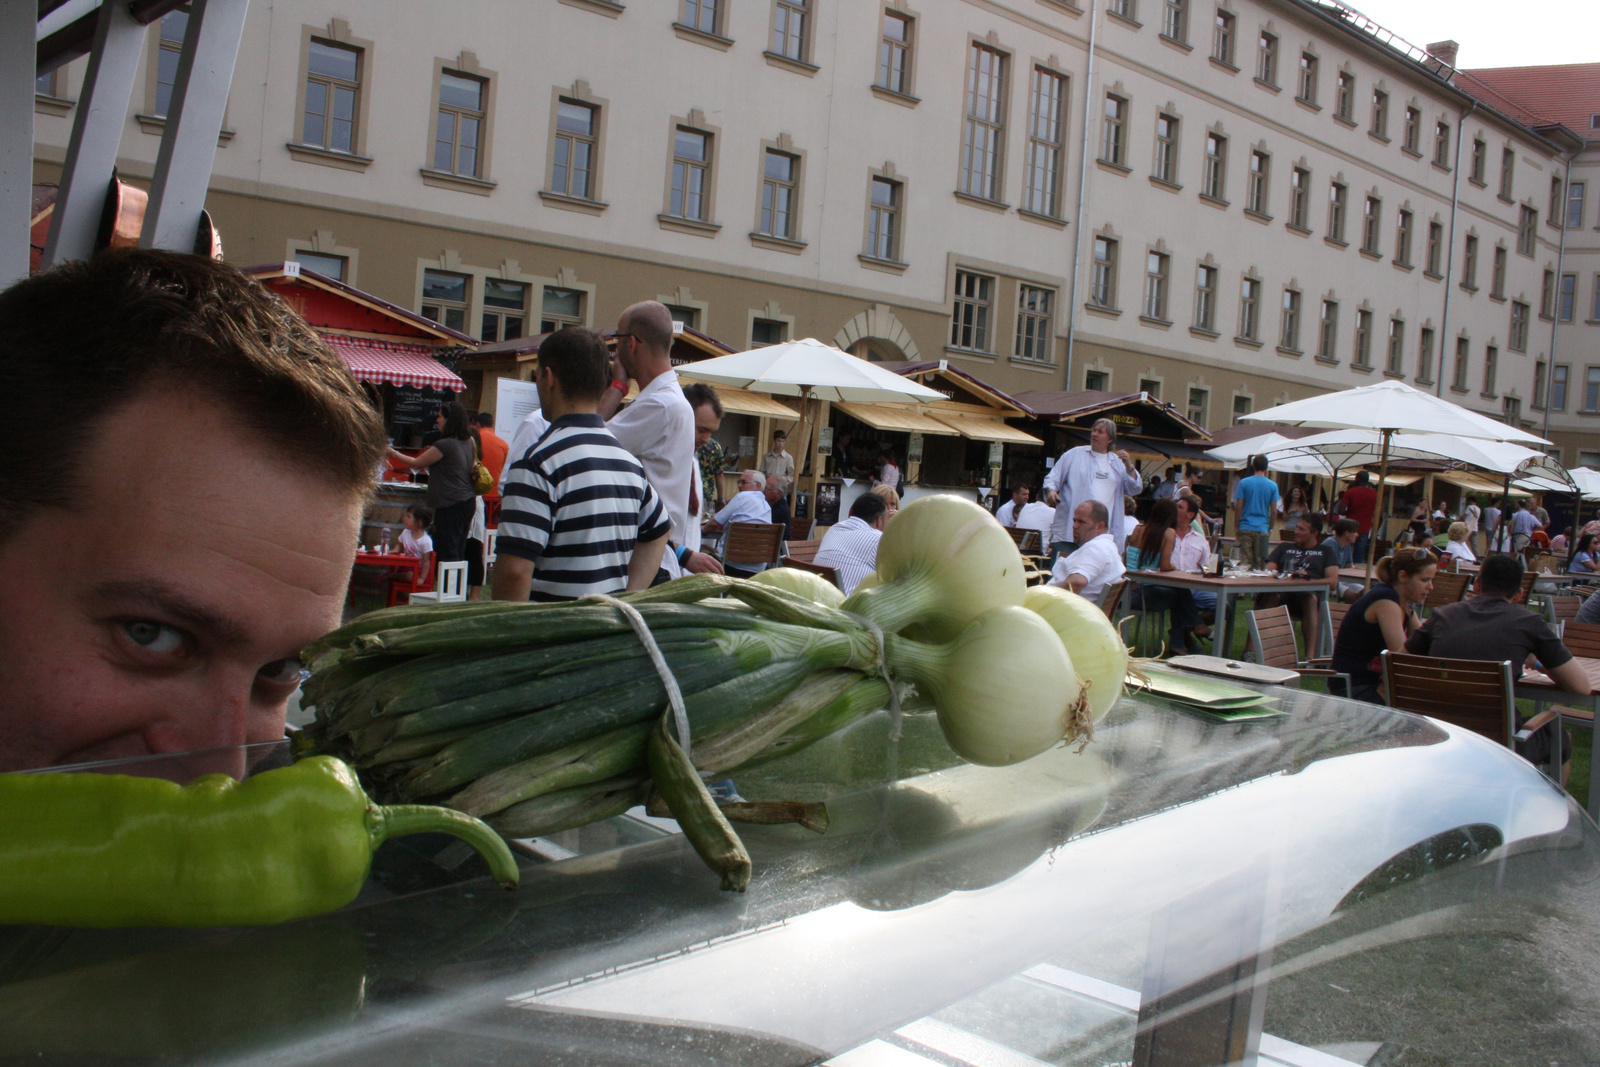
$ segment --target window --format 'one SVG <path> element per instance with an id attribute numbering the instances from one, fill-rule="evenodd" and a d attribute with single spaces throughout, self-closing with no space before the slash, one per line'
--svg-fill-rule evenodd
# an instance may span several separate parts
<path id="1" fill-rule="evenodd" d="M 1253 410 L 1253 398 L 1246 396 L 1235 395 L 1233 399 L 1233 424 L 1237 425 L 1243 418 L 1251 414 Z"/>
<path id="2" fill-rule="evenodd" d="M 808 55 L 808 9 L 810 0 L 776 0 L 770 52 L 789 59 L 804 62 Z"/>
<path id="3" fill-rule="evenodd" d="M 1513 148 L 1508 147 L 1502 150 L 1502 158 L 1499 187 L 1499 196 L 1508 200 L 1512 199 L 1513 179 L 1515 159 L 1515 152 Z"/>
<path id="4" fill-rule="evenodd" d="M 1158 115 L 1156 129 L 1156 141 L 1152 176 L 1162 181 L 1176 184 L 1178 139 L 1180 126 L 1179 120 L 1172 116 L 1163 114 Z"/>
<path id="5" fill-rule="evenodd" d="M 1405 112 L 1405 123 L 1403 137 L 1403 149 L 1413 154 L 1419 154 L 1421 115 L 1420 110 L 1414 107 L 1406 107 Z"/>
<path id="6" fill-rule="evenodd" d="M 1110 377 L 1108 372 L 1090 370 L 1085 373 L 1085 389 L 1092 391 L 1109 391 Z"/>
<path id="7" fill-rule="evenodd" d="M 883 16 L 882 34 L 880 42 L 877 85 L 892 92 L 909 95 L 911 91 L 911 57 L 913 21 L 908 15 L 886 10 Z"/>
<path id="8" fill-rule="evenodd" d="M 1594 290 L 1592 298 L 1590 319 L 1600 321 L 1600 273 L 1597 273 L 1595 280 Z"/>
<path id="9" fill-rule="evenodd" d="M 1306 103 L 1315 105 L 1317 96 L 1318 67 L 1319 63 L 1317 57 L 1307 52 L 1302 52 L 1299 67 L 1297 98 Z"/>
<path id="10" fill-rule="evenodd" d="M 1191 387 L 1188 392 L 1187 416 L 1191 422 L 1202 427 L 1207 426 L 1207 412 L 1209 396 L 1208 390 Z"/>
<path id="11" fill-rule="evenodd" d="M 679 126 L 675 128 L 674 152 L 668 214 L 676 217 L 708 222 L 710 195 L 710 173 L 712 138 L 711 134 Z"/>
<path id="12" fill-rule="evenodd" d="M 1224 200 L 1226 169 L 1227 138 L 1216 134 L 1208 134 L 1206 139 L 1202 189 L 1202 195 L 1219 200 Z"/>
<path id="13" fill-rule="evenodd" d="M 1333 363 L 1337 361 L 1336 352 L 1338 312 L 1339 305 L 1335 301 L 1326 299 L 1321 302 L 1317 358 L 1324 362 Z"/>
<path id="14" fill-rule="evenodd" d="M 1299 351 L 1299 340 L 1301 292 L 1286 288 L 1283 293 L 1279 343 L 1280 348 Z"/>
<path id="15" fill-rule="evenodd" d="M 966 271 L 957 271 L 955 278 L 955 294 L 950 343 L 951 347 L 987 352 L 989 343 L 988 328 L 995 281 L 993 277 Z"/>
<path id="16" fill-rule="evenodd" d="M 1397 220 L 1396 243 L 1394 257 L 1396 263 L 1406 266 L 1411 266 L 1412 239 L 1414 223 L 1412 211 L 1403 209 L 1397 213 Z"/>
<path id="17" fill-rule="evenodd" d="M 1090 304 L 1104 308 L 1114 308 L 1116 299 L 1116 283 L 1118 242 L 1112 239 L 1097 237 L 1094 242 L 1094 248 L 1090 292 Z"/>
<path id="18" fill-rule="evenodd" d="M 1019 284 L 1019 293 L 1016 337 L 1014 353 L 1016 357 L 1038 362 L 1050 362 L 1053 356 L 1052 349 L 1053 342 L 1051 320 L 1054 294 L 1052 290 L 1027 284 Z"/>
<path id="19" fill-rule="evenodd" d="M 1163 36 L 1178 42 L 1187 42 L 1188 0 L 1166 0 L 1163 15 Z"/>
<path id="20" fill-rule="evenodd" d="M 1478 255 L 1478 238 L 1474 235 L 1469 235 L 1465 237 L 1460 283 L 1463 288 L 1476 289 L 1476 274 Z"/>
<path id="21" fill-rule="evenodd" d="M 1559 225 L 1561 217 L 1563 183 L 1560 175 L 1552 176 L 1551 182 L 1548 217 L 1553 225 Z"/>
<path id="22" fill-rule="evenodd" d="M 1574 181 L 1569 183 L 1567 194 L 1565 220 L 1565 227 L 1569 229 L 1578 229 L 1582 227 L 1586 182 Z"/>
<path id="23" fill-rule="evenodd" d="M 1110 0 L 1108 10 L 1112 13 L 1131 21 L 1137 21 L 1137 0 Z"/>
<path id="24" fill-rule="evenodd" d="M 1435 333 L 1433 329 L 1425 327 L 1420 330 L 1419 337 L 1418 365 L 1417 380 L 1423 382 L 1432 382 L 1432 365 Z"/>
<path id="25" fill-rule="evenodd" d="M 1005 58 L 999 51 L 974 43 L 969 54 L 960 189 L 966 194 L 994 201 L 999 200 L 1001 154 L 1004 135 L 1004 95 Z"/>
<path id="26" fill-rule="evenodd" d="M 870 185 L 870 196 L 867 241 L 865 255 L 872 258 L 888 261 L 898 261 L 900 257 L 899 230 L 900 183 L 880 177 L 872 177 Z"/>
<path id="27" fill-rule="evenodd" d="M 1467 390 L 1470 344 L 1468 338 L 1458 338 L 1456 349 L 1455 360 L 1452 381 L 1452 388 L 1463 393 Z"/>
<path id="28" fill-rule="evenodd" d="M 1387 140 L 1387 124 L 1389 101 L 1389 94 L 1382 90 L 1375 89 L 1372 96 L 1370 132 L 1377 137 Z"/>
<path id="29" fill-rule="evenodd" d="M 1442 121 L 1438 121 L 1435 129 L 1434 164 L 1438 166 L 1448 168 L 1450 164 L 1450 126 Z"/>
<path id="30" fill-rule="evenodd" d="M 762 194 L 759 233 L 766 235 L 793 240 L 795 236 L 795 199 L 798 176 L 799 161 L 794 155 L 767 149 L 764 154 Z"/>
<path id="31" fill-rule="evenodd" d="M 1577 275 L 1568 273 L 1561 276 L 1558 304 L 1558 321 L 1568 323 L 1573 321 L 1575 308 Z"/>
<path id="32" fill-rule="evenodd" d="M 1066 77 L 1036 66 L 1033 72 L 1027 167 L 1023 209 L 1054 218 L 1060 214 L 1064 154 Z"/>
<path id="33" fill-rule="evenodd" d="M 1508 336 L 1508 349 L 1517 352 L 1525 352 L 1527 348 L 1528 333 L 1530 317 L 1530 309 L 1528 303 L 1517 301 L 1511 304 L 1510 326 Z"/>
<path id="34" fill-rule="evenodd" d="M 1353 358 L 1352 362 L 1355 367 L 1370 368 L 1372 316 L 1371 310 L 1359 309 L 1357 313 Z"/>
<path id="35" fill-rule="evenodd" d="M 687 328 L 696 328 L 698 324 L 699 309 L 694 307 L 666 304 L 671 320 Z"/>
<path id="36" fill-rule="evenodd" d="M 1493 345 L 1485 348 L 1485 357 L 1482 390 L 1482 394 L 1486 397 L 1492 397 L 1496 395 L 1497 359 L 1498 351 Z"/>
<path id="37" fill-rule="evenodd" d="M 1232 13 L 1218 10 L 1214 26 L 1212 58 L 1229 66 L 1234 66 L 1236 18 Z"/>
<path id="38" fill-rule="evenodd" d="M 1520 211 L 1517 249 L 1519 253 L 1530 256 L 1534 255 L 1535 247 L 1535 238 L 1537 226 L 1537 211 L 1529 206 L 1523 205 Z"/>
<path id="39" fill-rule="evenodd" d="M 1391 319 L 1389 329 L 1386 370 L 1389 375 L 1399 376 L 1403 374 L 1403 354 L 1405 324 L 1402 319 Z"/>
<path id="40" fill-rule="evenodd" d="M 1531 399 L 1532 407 L 1537 410 L 1545 408 L 1545 393 L 1547 381 L 1547 364 L 1541 361 L 1536 363 L 1533 390 Z"/>
<path id="41" fill-rule="evenodd" d="M 683 0 L 680 22 L 686 26 L 708 34 L 718 34 L 717 19 L 720 5 L 719 0 Z"/>
<path id="42" fill-rule="evenodd" d="M 1304 168 L 1294 167 L 1291 173 L 1291 197 L 1288 225 L 1303 230 L 1307 230 L 1308 191 L 1310 183 L 1310 172 Z"/>
<path id="43" fill-rule="evenodd" d="M 171 106 L 172 95 L 190 15 L 187 9 L 177 9 L 161 17 L 157 61 L 156 94 L 154 116 L 166 117 Z"/>
<path id="44" fill-rule="evenodd" d="M 1554 365 L 1550 389 L 1550 407 L 1556 411 L 1564 411 L 1567 403 L 1567 392 L 1570 369 L 1568 365 L 1558 365 Z"/>
<path id="45" fill-rule="evenodd" d="M 356 141 L 355 133 L 360 74 L 361 51 L 313 39 L 309 43 L 307 74 L 301 141 L 333 151 L 354 152 Z"/>
<path id="46" fill-rule="evenodd" d="M 594 199 L 594 170 L 596 139 L 596 107 L 565 99 L 558 99 L 550 187 L 550 192 L 582 199 Z"/>
<path id="47" fill-rule="evenodd" d="M 526 285 L 487 277 L 484 281 L 483 296 L 484 307 L 481 323 L 480 339 L 486 343 L 523 337 L 525 330 L 528 290 Z"/>
<path id="48" fill-rule="evenodd" d="M 1215 308 L 1218 274 L 1218 270 L 1215 266 L 1201 265 L 1197 268 L 1193 327 L 1208 332 L 1215 332 Z"/>
<path id="49" fill-rule="evenodd" d="M 51 71 L 37 76 L 35 80 L 35 93 L 44 96 L 53 97 L 57 95 L 57 84 L 56 71 Z"/>
<path id="50" fill-rule="evenodd" d="M 458 331 L 465 332 L 468 298 L 468 278 L 464 275 L 432 270 L 424 270 L 420 315 Z"/>
<path id="51" fill-rule="evenodd" d="M 577 290 L 546 285 L 541 294 L 541 316 L 540 333 L 547 333 L 568 326 L 584 326 L 584 292 Z"/>
<path id="52" fill-rule="evenodd" d="M 480 163 L 480 137 L 484 115 L 485 84 L 484 79 L 443 70 L 440 75 L 440 87 L 435 134 L 433 170 L 478 178 Z"/>
<path id="53" fill-rule="evenodd" d="M 1353 122 L 1353 101 L 1355 90 L 1355 77 L 1352 73 L 1345 71 L 1340 71 L 1336 79 L 1336 94 L 1335 111 L 1336 117 L 1347 122 Z"/>
<path id="54" fill-rule="evenodd" d="M 1246 208 L 1263 216 L 1267 214 L 1268 200 L 1270 157 L 1267 153 L 1257 150 L 1251 153 L 1249 167 Z"/>
<path id="55" fill-rule="evenodd" d="M 1344 184 L 1336 182 L 1330 184 L 1327 236 L 1334 241 L 1344 242 L 1346 196 L 1347 190 Z"/>
<path id="56" fill-rule="evenodd" d="M 1543 273 L 1541 292 L 1541 316 L 1547 319 L 1553 316 L 1555 297 L 1555 271 L 1546 269 Z"/>
<path id="57" fill-rule="evenodd" d="M 1168 303 L 1168 273 L 1169 257 L 1165 254 L 1153 252 L 1147 255 L 1147 270 L 1145 282 L 1143 315 L 1147 318 L 1163 321 L 1167 319 Z"/>
<path id="58" fill-rule="evenodd" d="M 1485 184 L 1487 145 L 1481 138 L 1475 138 L 1472 145 L 1470 168 L 1470 180 L 1480 185 Z"/>
<path id="59" fill-rule="evenodd" d="M 1381 221 L 1381 199 L 1369 195 L 1365 200 L 1363 226 L 1362 250 L 1375 255 L 1379 252 Z"/>
<path id="60" fill-rule="evenodd" d="M 1586 367 L 1585 378 L 1585 393 L 1583 410 L 1587 412 L 1600 411 L 1600 367 Z"/>
<path id="61" fill-rule="evenodd" d="M 1503 419 L 1508 425 L 1517 426 L 1521 420 L 1521 401 L 1517 398 L 1508 396 L 1503 399 Z"/>
<path id="62" fill-rule="evenodd" d="M 1145 378 L 1139 378 L 1139 391 L 1149 396 L 1150 398 L 1159 400 L 1161 396 L 1161 384 L 1160 380 Z"/>
<path id="63" fill-rule="evenodd" d="M 1426 272 L 1437 277 L 1441 276 L 1441 264 L 1443 233 L 1443 225 L 1438 222 L 1430 222 L 1429 229 L 1427 252 Z"/>
<path id="64" fill-rule="evenodd" d="M 1108 94 L 1105 99 L 1103 111 L 1102 138 L 1100 159 L 1105 162 L 1120 166 L 1125 165 L 1126 146 L 1125 141 L 1125 120 L 1127 108 L 1126 100 L 1117 96 Z"/>
<path id="65" fill-rule="evenodd" d="M 1277 55 L 1278 41 L 1277 36 L 1264 32 L 1259 35 L 1258 44 L 1257 69 L 1256 76 L 1258 80 L 1274 86 L 1277 84 Z"/>
<path id="66" fill-rule="evenodd" d="M 321 254 L 297 249 L 292 258 L 303 267 L 338 281 L 344 281 L 347 267 L 347 257 Z"/>
<path id="67" fill-rule="evenodd" d="M 783 321 L 760 318 L 754 318 L 751 325 L 751 344 L 753 348 L 764 347 L 781 343 L 787 340 L 788 323 Z"/>
<path id="68" fill-rule="evenodd" d="M 1238 329 L 1238 336 L 1243 339 L 1254 340 L 1258 339 L 1261 281 L 1251 278 L 1243 278 L 1241 287 Z"/>

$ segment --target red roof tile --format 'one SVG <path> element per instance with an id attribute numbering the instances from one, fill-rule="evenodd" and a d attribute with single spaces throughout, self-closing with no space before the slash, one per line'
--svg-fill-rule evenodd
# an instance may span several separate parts
<path id="1" fill-rule="evenodd" d="M 1458 71 L 1455 86 L 1526 125 L 1539 126 L 1559 123 L 1588 139 L 1600 139 L 1600 130 L 1592 126 L 1595 116 L 1600 116 L 1600 63 L 1496 68 Z"/>

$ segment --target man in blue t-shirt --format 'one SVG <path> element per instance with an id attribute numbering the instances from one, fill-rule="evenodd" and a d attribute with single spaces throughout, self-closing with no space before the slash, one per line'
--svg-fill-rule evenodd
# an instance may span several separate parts
<path id="1" fill-rule="evenodd" d="M 1266 557 L 1266 549 L 1273 511 L 1282 497 L 1275 482 L 1264 475 L 1268 465 L 1265 456 L 1258 455 L 1252 458 L 1251 466 L 1254 473 L 1238 482 L 1233 499 L 1233 506 L 1238 518 L 1237 542 L 1244 560 L 1251 569 L 1260 569 Z"/>

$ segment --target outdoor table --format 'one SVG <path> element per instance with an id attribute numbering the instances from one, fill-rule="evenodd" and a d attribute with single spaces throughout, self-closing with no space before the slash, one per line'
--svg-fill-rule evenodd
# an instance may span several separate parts
<path id="1" fill-rule="evenodd" d="M 1325 580 L 1301 580 L 1264 572 L 1243 572 L 1220 577 L 1190 572 L 1127 571 L 1125 577 L 1136 584 L 1216 593 L 1218 600 L 1216 622 L 1220 635 L 1212 648 L 1231 652 L 1233 624 L 1231 602 L 1241 596 L 1254 597 L 1264 593 L 1309 593 L 1316 596 L 1322 621 L 1318 650 L 1305 650 L 1308 657 L 1331 655 L 1333 644 L 1332 624 L 1328 606 L 1328 597 L 1331 583 Z"/>
<path id="2" fill-rule="evenodd" d="M 1525 670 L 1513 686 L 1516 698 L 1533 700 L 1536 714 L 1547 704 L 1556 705 L 1558 712 L 1556 724 L 1558 732 L 1563 722 L 1576 724 L 1594 730 L 1594 720 L 1566 719 L 1559 715 L 1559 704 L 1569 704 L 1587 708 L 1595 714 L 1600 714 L 1600 659 L 1575 657 L 1574 662 L 1585 672 L 1591 691 L 1587 696 L 1564 692 L 1546 675 L 1539 671 Z M 1600 774 L 1596 774 L 1593 753 L 1591 748 L 1590 782 L 1587 809 L 1592 818 L 1600 819 Z"/>
<path id="3" fill-rule="evenodd" d="M 418 571 L 421 559 L 402 552 L 381 553 L 368 551 L 361 551 L 356 554 L 355 562 L 359 565 L 371 565 L 411 571 L 414 576 Z"/>

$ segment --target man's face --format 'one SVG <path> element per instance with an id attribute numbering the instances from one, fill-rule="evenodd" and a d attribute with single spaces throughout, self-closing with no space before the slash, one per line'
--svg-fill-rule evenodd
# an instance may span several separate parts
<path id="1" fill-rule="evenodd" d="M 737 484 L 739 492 L 758 490 L 764 490 L 765 484 L 763 480 L 747 473 L 741 474 Z"/>
<path id="2" fill-rule="evenodd" d="M 767 476 L 765 483 L 765 495 L 769 501 L 775 502 L 781 499 L 784 495 L 777 476 Z"/>
<path id="3" fill-rule="evenodd" d="M 616 362 L 630 379 L 637 378 L 635 358 L 637 340 L 628 332 L 629 326 L 623 321 L 619 320 L 616 328 L 614 353 Z"/>
<path id="4" fill-rule="evenodd" d="M 1102 452 L 1107 451 L 1112 441 L 1112 434 L 1102 425 L 1097 425 L 1091 430 L 1090 441 L 1093 451 Z"/>
<path id="5" fill-rule="evenodd" d="M 1349 530 L 1342 534 L 1338 535 L 1338 539 L 1341 544 L 1348 546 L 1352 546 L 1359 538 L 1359 529 L 1354 530 Z"/>
<path id="6" fill-rule="evenodd" d="M 694 409 L 695 426 L 696 431 L 695 440 L 697 448 L 709 442 L 720 426 L 721 419 L 709 403 L 705 403 Z"/>
<path id="7" fill-rule="evenodd" d="M 773 451 L 780 453 L 785 452 L 786 442 L 786 437 L 781 435 L 775 435 L 773 439 Z"/>
<path id="8" fill-rule="evenodd" d="M 1309 522 L 1302 520 L 1296 523 L 1295 534 L 1295 543 L 1301 547 L 1310 547 L 1316 543 L 1316 534 Z"/>
<path id="9" fill-rule="evenodd" d="M 1188 498 L 1179 498 L 1177 502 L 1177 512 L 1180 525 L 1186 527 L 1195 520 L 1196 515 L 1192 501 Z"/>
<path id="10" fill-rule="evenodd" d="M 361 507 L 353 495 L 310 476 L 220 411 L 209 396 L 153 391 L 138 396 L 105 420 L 80 462 L 82 484 L 70 509 L 38 511 L 0 546 L 0 651 L 0 771 L 278 740 L 283 734 L 286 700 L 298 683 L 299 649 L 339 623 L 358 531 Z"/>
<path id="11" fill-rule="evenodd" d="M 1089 503 L 1084 503 L 1075 509 L 1073 515 L 1073 523 L 1074 541 L 1081 545 L 1105 530 L 1103 524 L 1097 523 L 1092 519 Z"/>
<path id="12" fill-rule="evenodd" d="M 1028 501 L 1030 496 L 1030 490 L 1026 487 L 1020 487 L 1014 492 L 1012 500 L 1014 504 L 1018 507 L 1025 505 Z"/>

